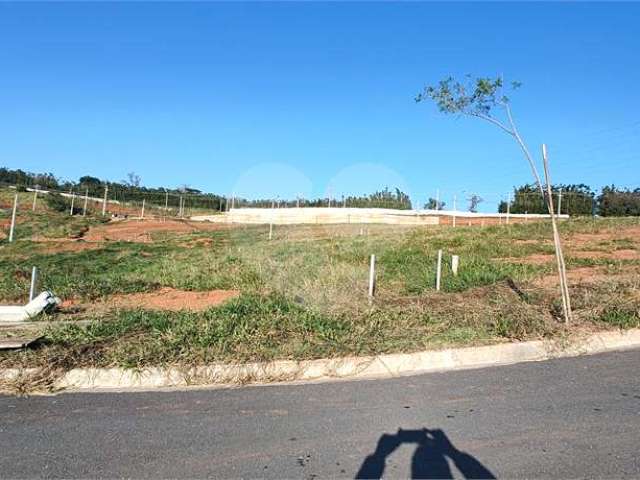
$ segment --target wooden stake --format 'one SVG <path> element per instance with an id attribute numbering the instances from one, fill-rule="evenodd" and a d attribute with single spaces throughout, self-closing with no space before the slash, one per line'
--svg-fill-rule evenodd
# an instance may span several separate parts
<path id="1" fill-rule="evenodd" d="M 370 258 L 369 284 L 368 294 L 370 303 L 372 302 L 374 297 L 375 291 L 375 256 L 373 253 Z"/>
<path id="2" fill-rule="evenodd" d="M 75 192 L 72 191 L 72 196 L 70 208 L 70 214 L 72 217 L 73 213 L 74 206 L 75 200 Z"/>
<path id="3" fill-rule="evenodd" d="M 103 217 L 106 213 L 107 204 L 108 186 L 105 186 L 103 204 L 102 213 Z"/>
<path id="4" fill-rule="evenodd" d="M 10 231 L 8 241 L 11 242 L 13 241 L 14 235 L 16 216 L 18 200 L 18 195 L 16 192 L 14 199 L 14 203 L 12 213 L 10 228 Z"/>
<path id="5" fill-rule="evenodd" d="M 88 187 L 85 192 L 84 202 L 83 209 L 83 216 L 86 216 L 87 207 L 88 199 Z"/>
<path id="6" fill-rule="evenodd" d="M 542 144 L 542 151 L 544 170 L 547 192 L 547 205 L 550 216 L 551 217 L 556 255 L 563 305 L 563 311 L 565 319 L 565 323 L 569 324 L 572 319 L 572 315 L 566 273 L 566 269 L 562 249 L 560 237 L 555 216 L 551 186 L 551 181 L 549 172 L 546 145 Z"/>
<path id="7" fill-rule="evenodd" d="M 34 211 L 36 210 L 37 196 L 38 192 L 37 187 L 34 191 L 34 194 L 32 207 L 32 211 Z"/>
<path id="8" fill-rule="evenodd" d="M 442 249 L 438 250 L 437 262 L 436 277 L 436 290 L 440 292 L 441 280 L 442 258 Z"/>
<path id="9" fill-rule="evenodd" d="M 141 219 L 144 219 L 145 205 L 145 199 L 143 198 L 142 206 L 141 211 Z"/>
<path id="10" fill-rule="evenodd" d="M 37 281 L 37 267 L 33 266 L 32 269 L 31 281 L 30 288 L 29 301 L 31 301 L 35 298 L 35 294 Z"/>
<path id="11" fill-rule="evenodd" d="M 459 256 L 457 255 L 452 255 L 451 260 L 451 269 L 454 276 L 457 276 L 458 272 L 459 262 Z"/>

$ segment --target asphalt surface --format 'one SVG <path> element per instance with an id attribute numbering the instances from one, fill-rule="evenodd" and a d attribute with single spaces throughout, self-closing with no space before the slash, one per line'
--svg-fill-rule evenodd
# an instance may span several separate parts
<path id="1" fill-rule="evenodd" d="M 0 477 L 180 477 L 355 478 L 359 477 L 416 478 L 511 478 L 640 477 L 640 350 L 468 371 L 432 374 L 388 380 L 210 390 L 139 393 L 88 393 L 24 398 L 0 397 Z"/>

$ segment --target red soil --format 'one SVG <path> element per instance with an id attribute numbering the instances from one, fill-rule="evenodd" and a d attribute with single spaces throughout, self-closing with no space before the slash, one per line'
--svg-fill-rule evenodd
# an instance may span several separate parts
<path id="1" fill-rule="evenodd" d="M 175 233 L 187 233 L 199 231 L 208 231 L 219 230 L 229 228 L 227 225 L 207 222 L 195 222 L 171 220 L 121 220 L 119 221 L 113 221 L 107 224 L 91 228 L 83 237 L 86 241 L 103 241 L 107 240 L 118 241 L 147 242 L 152 242 L 152 234 L 164 232 Z"/>

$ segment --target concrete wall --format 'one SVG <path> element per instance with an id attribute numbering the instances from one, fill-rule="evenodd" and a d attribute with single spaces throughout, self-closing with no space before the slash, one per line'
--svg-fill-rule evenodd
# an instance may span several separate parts
<path id="1" fill-rule="evenodd" d="M 263 224 L 273 223 L 277 225 L 292 224 L 368 224 L 425 225 L 452 224 L 455 216 L 457 226 L 506 223 L 507 214 L 496 214 L 427 210 L 404 210 L 369 208 L 314 207 L 312 208 L 246 208 L 234 209 L 221 215 L 205 215 L 189 217 L 195 221 L 208 221 L 218 223 Z M 509 216 L 509 223 L 547 219 L 549 215 L 519 214 L 513 214 Z M 562 215 L 561 218 L 568 218 L 568 215 Z"/>

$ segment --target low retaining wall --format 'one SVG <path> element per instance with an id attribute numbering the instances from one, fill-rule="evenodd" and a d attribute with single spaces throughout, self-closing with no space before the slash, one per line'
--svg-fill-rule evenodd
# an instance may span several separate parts
<path id="1" fill-rule="evenodd" d="M 267 224 L 272 223 L 277 225 L 298 224 L 371 224 L 415 225 L 449 225 L 455 223 L 460 226 L 471 225 L 484 225 L 514 223 L 519 223 L 549 218 L 549 215 L 533 214 L 495 214 L 437 210 L 403 210 L 374 208 L 307 207 L 303 208 L 240 208 L 216 215 L 203 215 L 189 217 L 194 221 L 208 221 L 218 223 Z M 560 218 L 568 218 L 568 215 L 561 215 Z"/>

